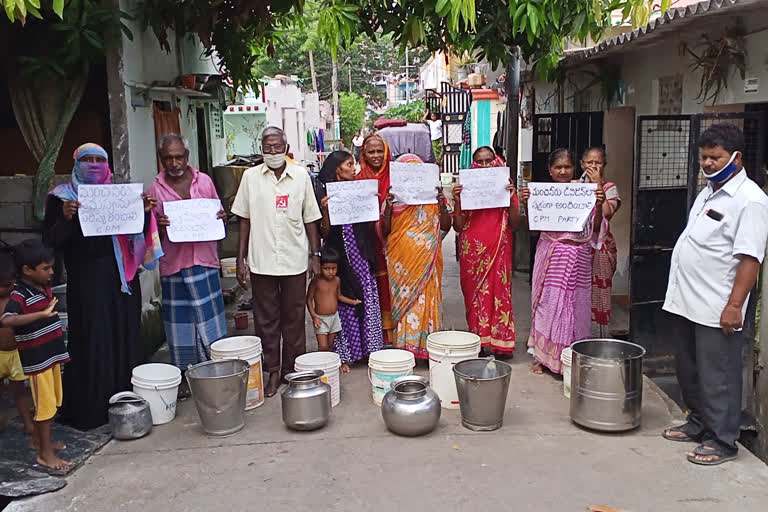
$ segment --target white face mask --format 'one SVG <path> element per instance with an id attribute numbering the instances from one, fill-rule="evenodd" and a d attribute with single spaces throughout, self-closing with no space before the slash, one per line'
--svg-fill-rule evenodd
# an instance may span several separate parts
<path id="1" fill-rule="evenodd" d="M 264 162 L 268 168 L 273 169 L 279 169 L 285 164 L 286 160 L 286 154 L 282 153 L 283 154 L 264 154 L 263 156 Z"/>

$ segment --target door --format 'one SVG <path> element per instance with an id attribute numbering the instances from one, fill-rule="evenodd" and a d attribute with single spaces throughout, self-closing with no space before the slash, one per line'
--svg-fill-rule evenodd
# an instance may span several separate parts
<path id="1" fill-rule="evenodd" d="M 744 129 L 746 144 L 744 160 L 749 176 L 759 182 L 765 148 L 760 143 L 764 134 L 764 123 L 762 115 L 757 113 L 739 113 L 735 114 L 709 114 L 666 116 L 638 116 L 636 135 L 636 157 L 630 252 L 630 340 L 647 348 L 646 370 L 658 373 L 672 373 L 675 341 L 681 334 L 675 331 L 669 316 L 662 309 L 666 291 L 673 248 L 687 221 L 688 212 L 696 196 L 707 183 L 699 171 L 699 151 L 697 142 L 701 133 L 709 126 L 718 122 L 734 123 Z M 754 307 L 752 317 L 745 319 L 745 323 L 754 325 Z"/>
<path id="2" fill-rule="evenodd" d="M 441 85 L 441 93 L 442 103 L 441 114 L 443 134 L 443 153 L 442 172 L 457 174 L 460 168 L 464 124 L 469 110 L 471 98 L 468 90 L 454 87 L 444 81 Z"/>

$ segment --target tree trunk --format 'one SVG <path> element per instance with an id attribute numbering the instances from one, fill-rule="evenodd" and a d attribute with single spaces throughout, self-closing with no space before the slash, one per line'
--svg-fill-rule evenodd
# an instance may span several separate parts
<path id="1" fill-rule="evenodd" d="M 311 76 L 313 92 L 318 93 L 317 82 L 317 78 L 315 70 L 313 53 L 311 50 L 307 53 L 309 54 L 309 59 Z"/>
<path id="2" fill-rule="evenodd" d="M 340 139 L 339 101 L 338 88 L 338 63 L 335 57 L 332 61 L 332 90 L 333 110 L 334 132 L 334 137 L 336 140 Z"/>

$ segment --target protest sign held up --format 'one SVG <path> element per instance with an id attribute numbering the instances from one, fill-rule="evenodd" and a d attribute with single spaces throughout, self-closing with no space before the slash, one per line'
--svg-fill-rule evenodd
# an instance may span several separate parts
<path id="1" fill-rule="evenodd" d="M 142 197 L 143 185 L 139 183 L 130 184 L 111 184 L 89 185 L 83 184 L 78 187 L 78 200 L 81 204 L 78 215 L 84 237 L 126 234 L 136 234 L 142 232 L 144 224 L 144 206 Z"/>
<path id="2" fill-rule="evenodd" d="M 593 183 L 529 183 L 530 195 L 527 208 L 529 221 L 529 228 L 533 231 L 581 232 L 596 202 L 595 192 L 598 186 Z"/>
<path id="3" fill-rule="evenodd" d="M 421 163 L 409 163 L 391 162 L 390 167 L 390 181 L 392 188 L 392 192 L 395 196 L 395 201 L 407 205 L 437 204 L 437 189 L 440 185 L 439 167 L 435 164 Z"/>
<path id="4" fill-rule="evenodd" d="M 377 221 L 379 219 L 378 184 L 378 180 L 361 180 L 357 181 L 331 182 L 326 184 L 326 189 L 329 197 L 328 208 L 331 225 L 338 225 Z"/>
<path id="5" fill-rule="evenodd" d="M 224 223 L 217 216 L 222 207 L 218 199 L 199 198 L 195 199 L 172 201 L 163 203 L 164 214 L 168 216 L 170 224 L 166 229 L 170 242 L 195 242 L 220 240 L 225 237 Z"/>
<path id="6" fill-rule="evenodd" d="M 461 206 L 463 210 L 474 210 L 499 207 L 510 207 L 510 192 L 505 188 L 509 183 L 509 167 L 490 167 L 488 168 L 464 169 L 459 170 L 459 182 L 462 186 L 461 199 Z"/>

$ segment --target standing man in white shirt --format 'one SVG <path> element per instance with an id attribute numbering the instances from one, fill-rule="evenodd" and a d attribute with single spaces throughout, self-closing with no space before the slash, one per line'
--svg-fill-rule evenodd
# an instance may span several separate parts
<path id="1" fill-rule="evenodd" d="M 747 175 L 742 164 L 744 137 L 740 129 L 730 124 L 716 124 L 707 129 L 699 139 L 701 171 L 709 182 L 697 197 L 689 214 L 687 226 L 676 243 L 672 256 L 668 288 L 663 309 L 674 315 L 684 336 L 680 339 L 677 354 L 677 375 L 684 401 L 690 412 L 685 424 L 665 430 L 662 435 L 668 440 L 700 443 L 687 457 L 690 462 L 702 465 L 716 465 L 735 458 L 738 450 L 736 443 L 740 434 L 744 337 L 742 329 L 750 292 L 755 284 L 765 252 L 768 235 L 768 197 Z"/>
<path id="2" fill-rule="evenodd" d="M 305 321 L 305 308 L 307 273 L 308 266 L 311 277 L 320 273 L 320 238 L 316 222 L 321 216 L 310 177 L 306 169 L 285 160 L 289 148 L 285 134 L 279 127 L 267 127 L 262 134 L 262 148 L 264 164 L 245 170 L 231 211 L 240 218 L 237 264 L 237 277 L 241 286 L 246 287 L 250 276 L 255 333 L 262 341 L 265 369 L 270 375 L 265 388 L 265 397 L 275 396 L 282 376 L 294 371 L 295 358 L 306 352 Z"/>
<path id="3" fill-rule="evenodd" d="M 427 112 L 424 118 L 425 123 L 427 124 L 430 130 L 430 135 L 435 161 L 440 166 L 443 149 L 442 142 L 442 122 L 439 114 L 435 112 Z"/>
<path id="4" fill-rule="evenodd" d="M 365 139 L 362 133 L 362 130 L 359 130 L 356 134 L 352 141 L 353 143 L 353 155 L 357 164 L 360 160 L 360 157 L 363 144 Z"/>

